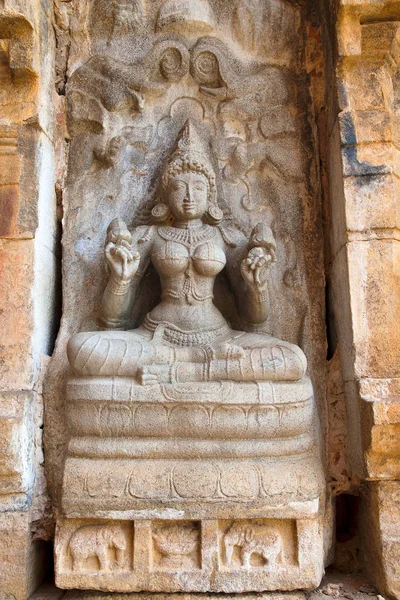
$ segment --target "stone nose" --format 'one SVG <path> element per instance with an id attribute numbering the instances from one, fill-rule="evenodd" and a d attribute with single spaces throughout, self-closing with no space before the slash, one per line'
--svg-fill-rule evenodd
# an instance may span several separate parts
<path id="1" fill-rule="evenodd" d="M 194 202 L 194 195 L 191 186 L 188 186 L 186 190 L 185 198 L 184 199 L 184 203 L 189 204 L 195 203 Z"/>

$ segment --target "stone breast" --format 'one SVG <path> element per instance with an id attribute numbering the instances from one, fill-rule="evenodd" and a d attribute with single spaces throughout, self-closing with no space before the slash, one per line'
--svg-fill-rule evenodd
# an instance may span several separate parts
<path id="1" fill-rule="evenodd" d="M 166 241 L 152 257 L 153 264 L 160 275 L 169 277 L 190 270 L 191 265 L 197 273 L 204 276 L 213 277 L 217 275 L 224 267 L 226 263 L 226 259 L 225 254 L 221 248 L 211 242 L 202 243 L 195 247 L 188 248 L 185 246 L 176 242 Z"/>

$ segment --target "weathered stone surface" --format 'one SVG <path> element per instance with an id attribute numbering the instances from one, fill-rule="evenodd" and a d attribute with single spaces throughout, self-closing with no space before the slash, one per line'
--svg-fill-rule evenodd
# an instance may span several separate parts
<path id="1" fill-rule="evenodd" d="M 48 509 L 40 432 L 42 399 L 38 387 L 41 352 L 50 353 L 55 329 L 56 220 L 54 187 L 64 219 L 64 320 L 47 389 L 47 473 L 59 522 L 56 545 L 59 585 L 115 590 L 256 590 L 310 587 L 318 582 L 329 547 L 330 512 L 323 507 L 324 473 L 318 456 L 324 440 L 333 493 L 356 490 L 361 478 L 391 480 L 367 484 L 364 548 L 369 568 L 383 592 L 398 597 L 397 481 L 399 477 L 399 346 L 396 325 L 399 320 L 398 199 L 399 153 L 398 80 L 400 3 L 396 0 L 340 0 L 337 21 L 340 61 L 337 72 L 340 112 L 336 123 L 335 92 L 325 77 L 318 10 L 336 14 L 334 5 L 281 0 L 235 0 L 230 3 L 203 0 L 60 2 L 41 1 L 0 0 L 0 284 L 5 302 L 0 306 L 2 399 L 0 405 L 0 519 L 0 565 L 5 556 L 6 573 L 0 575 L 0 593 L 23 600 L 35 585 L 31 576 L 40 576 L 29 532 L 49 538 L 42 517 Z M 159 353 L 139 375 L 132 346 L 119 365 L 116 337 L 99 334 L 98 316 L 114 321 L 115 303 L 101 312 L 100 300 L 108 281 L 101 257 L 108 223 L 117 216 L 128 224 L 113 249 L 115 270 L 137 260 L 121 239 L 163 212 L 158 182 L 176 136 L 187 118 L 192 119 L 208 150 L 225 222 L 249 237 L 259 221 L 272 228 L 268 247 L 249 248 L 247 284 L 255 283 L 256 260 L 278 255 L 262 295 L 270 297 L 268 321 L 249 327 L 232 293 L 222 275 L 215 291 L 215 303 L 233 329 L 261 337 L 266 350 L 269 333 L 292 344 L 280 342 L 281 351 L 298 346 L 305 352 L 315 392 L 303 397 L 304 383 L 264 379 L 277 356 L 264 357 L 254 384 L 232 380 L 249 378 L 250 367 L 241 356 L 222 355 L 219 375 L 184 365 L 173 383 L 171 373 L 160 374 Z M 321 183 L 325 186 L 325 136 L 327 143 L 330 185 L 325 234 L 331 231 L 331 254 L 327 253 L 329 300 L 333 299 L 335 317 L 329 311 L 330 352 L 338 345 L 325 377 L 325 325 Z M 125 329 L 138 331 L 146 313 L 159 302 L 160 289 L 154 273 L 148 272 L 139 289 L 138 302 L 126 312 Z M 65 344 L 78 332 L 93 332 L 99 347 L 82 359 L 84 339 L 72 349 L 75 377 L 69 381 Z M 175 239 L 167 240 L 169 260 L 200 264 L 193 243 L 186 258 L 176 252 Z M 311 598 L 338 596 L 343 590 L 328 586 Z M 210 325 L 210 314 L 193 317 L 197 327 Z M 53 22 L 57 33 L 57 62 L 54 68 Z M 164 348 L 168 327 L 159 332 L 158 347 Z M 322 443 L 317 433 L 317 411 L 322 419 Z M 127 281 L 112 284 L 118 297 Z M 188 327 L 173 339 L 188 340 Z M 201 265 L 217 259 L 208 251 Z M 61 100 L 53 94 L 55 75 Z M 320 137 L 320 157 L 312 136 Z M 63 489 L 60 481 L 67 452 Z M 192 273 L 186 279 L 202 286 Z M 197 364 L 211 365 L 209 356 Z M 171 289 L 161 278 L 163 292 Z M 88 383 L 83 375 L 99 378 Z"/>
<path id="2" fill-rule="evenodd" d="M 52 166 L 48 159 L 52 152 L 51 129 L 52 67 L 54 43 L 50 2 L 28 2 L 24 0 L 5 0 L 0 2 L 0 280 L 1 295 L 0 306 L 0 440 L 0 597 L 25 600 L 40 583 L 44 572 L 44 548 L 41 539 L 33 539 L 39 528 L 31 523 L 40 521 L 45 513 L 46 491 L 43 479 L 42 429 L 40 380 L 44 352 L 49 351 L 54 307 L 54 283 L 55 261 L 46 260 L 43 246 L 54 257 L 54 223 L 51 219 L 54 189 Z"/>
<path id="3" fill-rule="evenodd" d="M 344 186 L 346 198 L 346 224 L 349 232 L 365 232 L 369 230 L 385 229 L 394 230 L 400 226 L 400 212 L 398 200 L 399 184 L 397 177 L 391 174 L 385 175 L 378 175 L 354 177 L 349 177 L 345 179 Z"/>
<path id="4" fill-rule="evenodd" d="M 33 270 L 34 260 L 34 242 L 30 240 L 23 241 L 5 240 L 0 240 L 0 285 L 2 290 L 1 301 L 1 312 L 0 316 L 3 341 L 0 351 L 0 368 L 1 388 L 6 391 L 30 389 L 33 384 L 35 368 L 32 359 L 33 311 L 31 294 L 34 278 Z"/>
<path id="5" fill-rule="evenodd" d="M 276 244 L 271 230 L 263 223 L 256 224 L 247 241 L 237 228 L 227 229 L 219 206 L 214 169 L 192 122 L 186 121 L 160 179 L 159 194 L 150 211 L 153 222 L 130 233 L 122 219 L 114 219 L 108 228 L 104 251 L 110 275 L 101 305 L 101 321 L 110 331 L 74 334 L 68 343 L 68 360 L 76 378 L 67 383 L 67 409 L 70 437 L 65 465 L 61 508 L 66 519 L 58 518 L 55 546 L 57 585 L 66 588 L 95 588 L 107 591 L 134 591 L 146 588 L 152 591 L 239 591 L 311 588 L 319 583 L 323 570 L 324 552 L 321 519 L 324 502 L 325 477 L 320 462 L 312 384 L 305 376 L 306 359 L 299 347 L 269 336 L 231 329 L 211 300 L 215 276 L 228 264 L 228 277 L 243 309 L 242 318 L 255 325 L 265 323 L 269 309 L 268 286 L 269 268 L 276 259 Z M 162 299 L 136 330 L 120 331 L 130 318 L 132 287 L 151 261 L 161 278 Z M 312 539 L 313 553 L 304 552 Z M 92 520 L 99 516 L 108 521 Z"/>
<path id="6" fill-rule="evenodd" d="M 327 376 L 327 387 L 328 419 L 329 423 L 327 444 L 330 455 L 328 463 L 332 480 L 331 485 L 336 493 L 344 492 L 351 488 L 351 467 L 349 455 L 348 438 L 349 423 L 346 407 L 346 402 L 345 385 L 343 379 L 339 349 L 336 349 L 334 356 L 328 363 Z"/>
<path id="7" fill-rule="evenodd" d="M 0 593 L 6 598 L 26 599 L 32 594 L 40 582 L 43 575 L 43 567 L 41 563 L 43 556 L 43 547 L 42 542 L 32 542 L 29 527 L 29 512 L 1 512 L 0 517 L 0 563 L 2 567 L 0 573 Z"/>
<path id="8" fill-rule="evenodd" d="M 0 209 L 2 217 L 0 225 L 0 238 L 14 238 L 16 234 L 19 210 L 19 185 L 6 185 L 0 187 Z"/>
<path id="9" fill-rule="evenodd" d="M 400 257 L 400 242 L 396 240 L 373 240 L 369 241 L 352 242 L 348 247 L 352 303 L 356 353 L 355 362 L 355 370 L 357 377 L 391 378 L 399 376 L 399 370 L 400 342 L 397 336 L 392 336 L 393 324 L 397 322 L 400 316 L 400 281 L 399 277 Z"/>
<path id="10" fill-rule="evenodd" d="M 338 336 L 342 354 L 349 423 L 351 423 L 350 456 L 355 478 L 390 479 L 399 478 L 398 413 L 398 371 L 400 352 L 397 329 L 400 306 L 398 243 L 398 174 L 399 170 L 397 105 L 398 101 L 399 27 L 400 7 L 398 2 L 366 2 L 342 1 L 338 20 L 339 51 L 342 56 L 338 70 L 340 85 L 340 119 L 345 197 L 342 206 L 346 214 L 344 228 L 342 219 L 342 234 L 346 228 L 346 244 L 335 259 L 334 273 L 336 288 L 336 301 L 350 302 L 350 310 L 336 303 L 336 312 L 346 319 L 337 321 Z M 385 525 L 398 511 L 395 495 L 397 482 L 377 481 L 366 484 L 363 512 L 360 531 L 363 535 L 363 553 L 368 570 L 382 592 L 399 598 L 396 548 L 397 534 L 385 532 Z M 337 294 L 338 284 L 346 280 L 345 293 Z"/>
<path id="11" fill-rule="evenodd" d="M 57 508 L 56 573 L 58 586 L 121 591 L 239 591 L 311 588 L 319 583 L 330 537 L 324 531 L 325 480 L 321 457 L 318 410 L 324 411 L 325 326 L 324 319 L 321 206 L 315 172 L 313 140 L 304 117 L 308 100 L 299 93 L 298 81 L 306 76 L 297 36 L 304 15 L 298 3 L 237 1 L 231 6 L 205 0 L 138 2 L 56 4 L 56 25 L 59 35 L 58 88 L 66 92 L 67 126 L 71 140 L 64 201 L 63 320 L 47 386 L 46 436 L 49 479 Z M 307 361 L 314 388 L 305 374 Z M 231 538 L 232 554 L 225 548 Z"/>
<path id="12" fill-rule="evenodd" d="M 400 561 L 400 510 L 399 506 L 400 498 L 400 485 L 398 481 L 369 482 L 364 492 L 364 506 L 362 518 L 362 530 L 365 547 L 365 558 L 369 572 L 378 588 L 391 597 L 398 598 L 400 593 L 400 573 L 399 569 Z"/>

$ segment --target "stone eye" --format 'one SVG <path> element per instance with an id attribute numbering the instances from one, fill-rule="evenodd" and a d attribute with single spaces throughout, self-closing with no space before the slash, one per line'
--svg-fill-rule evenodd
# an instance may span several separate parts
<path id="1" fill-rule="evenodd" d="M 195 183 L 195 189 L 201 191 L 203 191 L 205 188 L 205 183 L 201 181 Z"/>
<path id="2" fill-rule="evenodd" d="M 175 181 L 173 184 L 173 188 L 177 190 L 183 189 L 187 188 L 186 187 L 184 183 L 185 182 L 179 181 Z"/>

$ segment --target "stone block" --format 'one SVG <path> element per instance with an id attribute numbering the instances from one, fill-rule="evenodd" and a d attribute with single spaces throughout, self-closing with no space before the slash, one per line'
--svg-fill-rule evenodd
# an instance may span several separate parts
<path id="1" fill-rule="evenodd" d="M 395 378 L 400 376 L 400 336 L 398 330 L 398 324 L 400 320 L 400 242 L 394 239 L 350 242 L 347 247 L 351 302 L 355 357 L 355 373 L 357 378 L 365 377 L 378 378 Z"/>
<path id="2" fill-rule="evenodd" d="M 32 467 L 33 449 L 32 428 L 31 424 L 34 399 L 32 393 L 16 393 L 0 393 L 0 494 L 6 494 L 27 493 L 32 487 L 33 481 Z"/>
<path id="3" fill-rule="evenodd" d="M 32 354 L 32 339 L 34 328 L 32 298 L 34 255 L 34 240 L 0 240 L 0 288 L 2 292 L 0 299 L 0 329 L 2 333 L 2 343 L 0 349 L 0 385 L 3 391 L 22 390 L 32 388 L 35 369 Z"/>
<path id="4" fill-rule="evenodd" d="M 355 112 L 354 116 L 355 132 L 357 143 L 384 142 L 391 141 L 392 137 L 392 132 L 391 115 L 388 111 L 380 110 L 360 110 Z"/>
<path id="5" fill-rule="evenodd" d="M 400 447 L 399 443 L 400 425 L 400 406 L 399 397 L 400 379 L 369 379 L 365 378 L 360 380 L 360 394 L 363 401 L 363 409 L 365 425 L 365 455 L 367 476 L 373 479 L 387 479 L 400 478 Z"/>
<path id="6" fill-rule="evenodd" d="M 370 444 L 366 453 L 366 466 L 369 477 L 387 479 L 398 477 L 400 476 L 400 423 L 395 424 L 373 425 L 369 434 Z"/>
<path id="7" fill-rule="evenodd" d="M 0 185 L 8 185 L 15 184 L 19 182 L 21 167 L 21 160 L 19 154 L 0 154 Z"/>
<path id="8" fill-rule="evenodd" d="M 39 584 L 43 576 L 43 561 L 44 550 L 43 543 L 39 541 L 32 541 L 30 531 L 28 512 L 6 512 L 0 514 L 0 596 L 7 598 L 12 598 L 16 600 L 26 600 Z"/>
<path id="9" fill-rule="evenodd" d="M 342 61 L 340 74 L 344 80 L 348 97 L 348 103 L 352 110 L 359 111 L 386 111 L 388 107 L 387 99 L 392 99 L 393 93 L 393 85 L 391 75 L 389 71 L 379 63 L 377 64 L 361 60 Z"/>
<path id="10" fill-rule="evenodd" d="M 6 185 L 0 187 L 0 213 L 1 217 L 0 224 L 0 237 L 8 237 L 12 238 L 17 236 L 17 226 L 19 210 L 20 194 L 19 185 Z"/>
<path id="11" fill-rule="evenodd" d="M 271 519 L 229 519 L 198 521 L 179 519 L 155 519 L 147 519 L 112 521 L 70 519 L 59 521 L 56 534 L 55 551 L 57 564 L 56 585 L 65 589 L 96 589 L 109 592 L 130 592 L 145 589 L 155 592 L 172 592 L 177 591 L 239 593 L 246 591 L 282 590 L 311 589 L 319 583 L 322 573 L 320 554 L 322 544 L 321 525 L 318 519 L 283 520 Z"/>
<path id="12" fill-rule="evenodd" d="M 382 594 L 396 598 L 400 597 L 400 481 L 394 481 L 382 482 L 378 481 L 366 484 L 363 500 L 360 529 L 363 534 L 365 560 L 369 575 Z"/>
<path id="13" fill-rule="evenodd" d="M 399 163 L 400 159 L 400 151 L 389 141 L 384 143 L 373 143 L 369 144 L 348 146 L 344 147 L 342 151 L 343 159 L 343 171 L 345 177 L 352 176 L 370 176 L 388 174 L 392 173 L 398 175 L 400 171 Z"/>
<path id="14" fill-rule="evenodd" d="M 123 594 L 113 593 L 112 596 L 88 591 L 71 590 L 66 592 L 64 596 L 65 600 L 98 600 L 102 598 L 109 600 L 139 600 L 170 600 L 182 600 L 183 595 L 181 593 L 157 594 L 146 592 Z M 185 600 L 203 600 L 210 597 L 214 600 L 256 600 L 288 600 L 306 600 L 309 596 L 303 592 L 297 591 L 295 592 L 289 592 L 277 593 L 269 592 L 256 594 L 252 593 L 233 594 L 225 593 L 221 594 L 213 593 L 212 596 L 203 594 L 190 593 L 185 595 Z M 42 595 L 41 588 L 32 598 L 32 600 L 59 600 L 59 590 L 54 591 L 53 595 Z"/>
<path id="15" fill-rule="evenodd" d="M 339 114 L 339 118 L 341 131 L 341 140 L 343 145 L 353 145 L 362 143 L 385 142 L 390 142 L 392 139 L 392 122 L 391 113 L 387 110 L 349 110 L 343 111 Z"/>
<path id="16" fill-rule="evenodd" d="M 361 53 L 365 59 L 372 58 L 384 61 L 386 58 L 399 59 L 399 34 L 400 28 L 399 23 L 387 21 L 377 23 L 363 24 L 361 29 L 362 33 Z"/>
<path id="17" fill-rule="evenodd" d="M 35 17 L 34 9 L 20 0 L 8 0 L 4 12 L 0 13 L 0 34 L 2 38 L 10 39 L 10 66 L 17 76 L 26 77 L 34 73 L 37 68 L 35 52 L 35 40 L 33 24 Z M 13 6 L 8 5 L 12 1 Z"/>
<path id="18" fill-rule="evenodd" d="M 346 202 L 345 206 L 346 214 L 346 230 L 353 232 L 357 231 L 362 232 L 368 231 L 374 229 L 394 229 L 400 226 L 400 204 L 398 200 L 399 189 L 399 183 L 396 177 L 392 174 L 387 174 L 383 175 L 378 175 L 351 177 L 344 178 L 344 186 Z"/>

